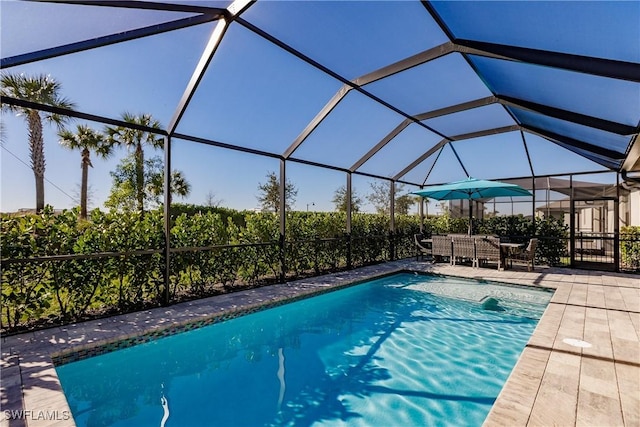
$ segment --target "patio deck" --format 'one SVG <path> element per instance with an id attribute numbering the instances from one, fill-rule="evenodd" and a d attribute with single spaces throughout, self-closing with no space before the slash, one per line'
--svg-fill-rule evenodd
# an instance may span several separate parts
<path id="1" fill-rule="evenodd" d="M 485 422 L 484 426 L 547 426 L 551 425 L 640 426 L 640 276 L 590 271 L 537 267 L 533 273 L 518 269 L 502 271 L 403 260 L 355 270 L 183 303 L 177 305 L 2 338 L 1 383 L 1 403 L 3 411 L 14 410 L 33 411 L 11 421 L 4 411 L 0 426 L 74 426 L 73 420 L 66 419 L 69 408 L 59 383 L 51 357 L 65 352 L 87 350 L 96 346 L 157 331 L 245 308 L 285 299 L 396 271 L 410 270 L 557 289 L 551 301 Z M 592 347 L 575 347 L 563 341 L 568 338 L 589 342 Z"/>

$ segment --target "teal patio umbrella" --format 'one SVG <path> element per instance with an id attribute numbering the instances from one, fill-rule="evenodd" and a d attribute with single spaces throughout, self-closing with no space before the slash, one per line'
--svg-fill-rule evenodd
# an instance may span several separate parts
<path id="1" fill-rule="evenodd" d="M 496 181 L 478 179 L 469 177 L 467 179 L 446 184 L 430 186 L 420 190 L 410 193 L 420 196 L 437 200 L 454 200 L 465 199 L 469 200 L 469 234 L 471 234 L 472 222 L 472 216 L 471 201 L 479 199 L 490 199 L 498 197 L 533 196 L 529 191 L 517 185 Z"/>

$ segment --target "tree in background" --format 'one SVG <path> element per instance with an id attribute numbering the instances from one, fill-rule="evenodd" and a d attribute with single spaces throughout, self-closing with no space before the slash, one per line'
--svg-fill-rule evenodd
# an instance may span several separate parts
<path id="1" fill-rule="evenodd" d="M 217 198 L 214 192 L 213 191 L 209 191 L 206 195 L 205 197 L 205 201 L 204 205 L 208 207 L 220 207 L 220 206 L 224 200 L 222 199 Z"/>
<path id="2" fill-rule="evenodd" d="M 80 218 L 87 219 L 88 177 L 88 168 L 93 167 L 90 156 L 92 150 L 97 155 L 102 158 L 107 158 L 113 153 L 112 146 L 107 143 L 103 134 L 85 125 L 78 125 L 75 133 L 68 130 L 63 130 L 59 131 L 58 135 L 60 139 L 59 143 L 64 147 L 71 150 L 81 150 L 81 164 L 82 174 L 80 194 Z"/>
<path id="3" fill-rule="evenodd" d="M 257 185 L 260 193 L 257 197 L 259 203 L 262 209 L 266 211 L 272 211 L 279 212 L 280 206 L 280 188 L 278 175 L 274 172 L 269 172 L 267 175 L 267 183 Z M 298 191 L 294 185 L 287 179 L 285 183 L 285 209 L 289 211 L 295 202 Z"/>
<path id="4" fill-rule="evenodd" d="M 89 184 L 87 187 L 87 203 L 86 201 L 87 208 L 88 212 L 95 203 L 96 197 L 96 193 L 92 185 Z M 82 188 L 81 183 L 76 183 L 73 190 L 71 194 L 73 200 L 80 206 Z"/>
<path id="5" fill-rule="evenodd" d="M 335 190 L 333 199 L 332 200 L 335 206 L 336 211 L 341 212 L 346 212 L 347 208 L 347 195 L 346 186 L 342 185 L 337 189 Z M 351 195 L 351 200 L 352 212 L 356 213 L 360 212 L 363 201 L 353 188 L 352 190 Z"/>
<path id="6" fill-rule="evenodd" d="M 413 205 L 417 203 L 416 197 L 408 194 L 405 194 L 400 196 L 396 195 L 401 191 L 401 188 L 397 188 L 396 190 L 395 209 L 395 213 L 403 215 L 408 215 L 410 209 Z"/>
<path id="7" fill-rule="evenodd" d="M 366 197 L 379 214 L 390 214 L 390 185 L 382 182 L 371 182 L 370 184 L 372 192 Z M 398 195 L 404 191 L 404 184 L 396 184 L 395 191 L 395 212 L 398 214 L 408 214 L 410 209 L 416 202 L 416 198 L 408 194 Z"/>
<path id="8" fill-rule="evenodd" d="M 127 186 L 135 194 L 136 208 L 139 212 L 144 212 L 145 200 L 148 193 L 146 187 L 148 183 L 149 176 L 145 177 L 145 169 L 144 146 L 149 146 L 155 149 L 162 149 L 164 145 L 164 138 L 157 134 L 143 130 L 130 128 L 122 126 L 106 128 L 107 140 L 112 146 L 123 146 L 130 150 L 133 149 L 134 174 L 123 175 L 116 171 L 116 175 L 123 176 L 127 176 L 130 180 Z M 136 125 L 139 125 L 154 129 L 161 129 L 161 124 L 149 114 L 134 115 L 126 111 L 122 116 L 123 121 Z M 114 187 L 116 184 L 116 178 L 114 175 Z"/>
<path id="9" fill-rule="evenodd" d="M 113 185 L 109 196 L 104 205 L 113 210 L 122 210 L 127 211 L 136 210 L 143 211 L 153 206 L 159 206 L 162 202 L 161 196 L 164 192 L 164 170 L 162 158 L 156 156 L 146 160 L 143 166 L 142 180 L 139 182 L 137 160 L 134 153 L 123 158 L 117 166 L 115 170 L 110 173 L 113 179 Z M 170 190 L 171 194 L 186 198 L 192 188 L 181 172 L 174 170 L 171 174 Z M 140 204 L 138 183 L 141 183 L 142 193 L 142 210 Z"/>
<path id="10" fill-rule="evenodd" d="M 36 212 L 40 213 L 44 208 L 45 201 L 44 190 L 44 177 L 46 164 L 44 152 L 43 127 L 43 122 L 55 123 L 60 131 L 69 118 L 58 114 L 50 113 L 24 107 L 20 107 L 3 103 L 2 110 L 8 110 L 24 116 L 28 126 L 29 145 L 31 165 L 35 178 L 36 196 Z M 71 110 L 76 106 L 61 95 L 61 84 L 49 76 L 44 74 L 33 76 L 27 76 L 23 74 L 3 74 L 0 80 L 0 95 Z"/>

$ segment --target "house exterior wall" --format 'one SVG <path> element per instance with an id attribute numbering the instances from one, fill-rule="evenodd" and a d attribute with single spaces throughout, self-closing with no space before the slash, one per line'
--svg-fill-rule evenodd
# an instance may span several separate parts
<path id="1" fill-rule="evenodd" d="M 628 197 L 629 202 L 630 214 L 629 225 L 636 226 L 640 226 L 640 190 L 635 190 L 629 194 L 629 199 Z"/>

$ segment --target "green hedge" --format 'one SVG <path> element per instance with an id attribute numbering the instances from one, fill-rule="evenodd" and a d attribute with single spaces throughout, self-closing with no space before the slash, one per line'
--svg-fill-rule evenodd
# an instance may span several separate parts
<path id="1" fill-rule="evenodd" d="M 627 226 L 625 227 L 621 227 L 620 232 L 621 262 L 623 269 L 636 270 L 640 269 L 640 226 Z"/>
<path id="2" fill-rule="evenodd" d="M 227 291 L 236 288 L 280 281 L 282 255 L 279 242 L 279 217 L 272 213 L 239 212 L 228 209 L 178 205 L 172 212 L 169 288 L 165 288 L 165 273 L 163 214 L 161 210 L 150 211 L 144 214 L 92 211 L 87 221 L 79 220 L 76 209 L 56 214 L 49 208 L 40 215 L 2 216 L 2 260 L 1 327 L 5 330 L 15 330 L 33 323 L 56 323 L 74 321 L 101 314 L 119 313 Z M 415 255 L 413 236 L 421 228 L 416 215 L 396 215 L 395 232 L 390 234 L 390 219 L 384 215 L 357 213 L 353 215 L 351 236 L 346 236 L 346 217 L 345 213 L 289 212 L 286 219 L 285 272 L 289 278 L 320 274 Z M 541 241 L 538 254 L 539 262 L 556 263 L 567 245 L 555 237 L 566 237 L 566 227 L 555 220 L 537 221 L 536 234 L 550 238 Z M 531 222 L 521 217 L 501 217 L 473 223 L 476 233 L 528 236 L 533 235 Z M 424 233 L 466 232 L 467 220 L 442 216 L 425 219 Z M 65 259 L 63 255 L 86 255 L 85 259 Z M 63 257 L 58 259 L 40 259 L 53 256 Z"/>
<path id="3" fill-rule="evenodd" d="M 55 320 L 77 320 L 83 318 L 88 312 L 110 308 L 126 311 L 142 307 L 145 301 L 158 301 L 163 289 L 163 260 L 161 254 L 147 254 L 67 260 L 38 260 L 38 258 L 72 254 L 83 255 L 112 252 L 130 252 L 144 249 L 161 248 L 164 242 L 161 212 L 151 212 L 143 217 L 137 214 L 106 214 L 96 210 L 91 213 L 90 221 L 79 221 L 77 211 L 68 211 L 54 215 L 51 209 L 45 209 L 43 214 L 18 217 L 2 216 L 2 237 L 1 254 L 3 260 L 37 259 L 27 262 L 2 262 L 2 329 L 15 328 L 24 323 L 45 317 L 49 317 Z"/>

